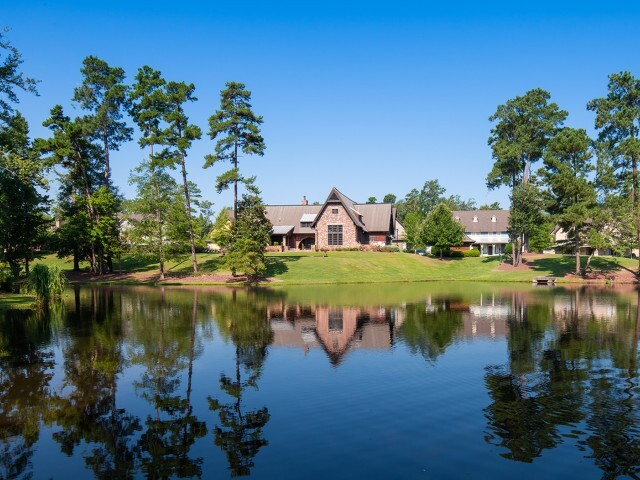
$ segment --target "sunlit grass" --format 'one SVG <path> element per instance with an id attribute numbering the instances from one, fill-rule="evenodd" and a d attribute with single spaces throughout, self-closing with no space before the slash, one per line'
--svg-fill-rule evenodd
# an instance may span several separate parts
<path id="1" fill-rule="evenodd" d="M 561 282 L 565 276 L 573 271 L 575 264 L 575 257 L 568 255 L 542 255 L 530 257 L 528 261 L 529 268 L 522 270 L 506 267 L 498 268 L 502 260 L 497 257 L 447 259 L 443 260 L 406 253 L 342 252 L 329 252 L 326 257 L 322 252 L 288 252 L 267 254 L 267 276 L 279 283 L 300 285 L 307 284 L 364 283 L 442 281 L 531 282 L 534 276 L 555 276 Z M 115 270 L 129 273 L 158 271 L 158 263 L 131 253 L 113 261 Z M 637 270 L 637 260 L 614 257 L 593 257 L 592 264 L 593 270 L 609 276 L 622 269 Z M 204 253 L 198 255 L 199 274 L 229 274 L 220 254 Z M 181 276 L 193 273 L 190 254 L 183 257 L 166 262 L 167 271 Z M 72 269 L 72 262 L 50 255 L 39 261 L 48 265 L 57 264 L 68 271 Z M 88 270 L 88 265 L 82 264 L 84 271 Z"/>

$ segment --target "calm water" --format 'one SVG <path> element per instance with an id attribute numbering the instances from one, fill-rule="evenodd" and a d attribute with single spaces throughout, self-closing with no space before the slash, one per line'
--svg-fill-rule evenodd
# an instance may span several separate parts
<path id="1" fill-rule="evenodd" d="M 640 393 L 638 372 L 639 296 L 634 289 L 540 289 L 494 285 L 428 284 L 297 288 L 262 290 L 211 288 L 89 287 L 68 291 L 64 304 L 47 313 L 0 311 L 0 478 L 224 478 L 244 476 L 269 479 L 328 478 L 637 478 L 640 474 Z"/>

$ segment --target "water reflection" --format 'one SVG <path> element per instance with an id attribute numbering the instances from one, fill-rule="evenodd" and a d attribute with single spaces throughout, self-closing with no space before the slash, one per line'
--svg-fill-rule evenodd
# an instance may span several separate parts
<path id="1" fill-rule="evenodd" d="M 269 444 L 263 436 L 263 429 L 271 417 L 267 408 L 247 409 L 243 402 L 243 393 L 248 388 L 258 389 L 258 382 L 267 353 L 267 347 L 272 341 L 273 335 L 266 318 L 266 304 L 259 291 L 251 291 L 239 296 L 237 291 L 233 290 L 230 301 L 218 295 L 213 302 L 213 311 L 223 334 L 232 340 L 235 347 L 235 372 L 231 375 L 221 373 L 219 381 L 220 391 L 225 393 L 229 401 L 208 397 L 209 409 L 218 413 L 219 421 L 214 428 L 214 443 L 225 452 L 232 477 L 249 475 L 254 464 L 254 458 L 262 447 Z"/>
<path id="2" fill-rule="evenodd" d="M 638 344 L 640 336 L 640 292 L 620 289 L 512 289 L 500 286 L 415 285 L 404 288 L 354 287 L 303 289 L 149 288 L 82 287 L 69 290 L 65 303 L 47 312 L 0 311 L 0 479 L 48 475 L 46 464 L 64 464 L 67 471 L 82 477 L 88 472 L 96 478 L 191 478 L 219 476 L 274 475 L 273 456 L 284 443 L 280 431 L 299 421 L 280 406 L 288 379 L 278 380 L 277 364 L 287 363 L 290 375 L 303 370 L 295 389 L 304 392 L 324 377 L 322 396 L 343 399 L 314 410 L 316 435 L 322 436 L 323 423 L 330 425 L 324 435 L 335 440 L 336 425 L 349 425 L 341 404 L 348 398 L 365 372 L 358 368 L 366 350 L 378 367 L 384 362 L 395 366 L 394 375 L 375 377 L 375 384 L 393 394 L 448 411 L 447 394 L 456 378 L 445 384 L 428 383 L 420 373 L 410 382 L 402 382 L 403 371 L 430 371 L 433 382 L 446 358 L 457 358 L 459 372 L 447 369 L 447 375 L 479 371 L 477 416 L 465 422 L 483 432 L 472 447 L 475 454 L 488 444 L 496 461 L 515 466 L 545 462 L 544 452 L 571 446 L 577 462 L 590 462 L 606 478 L 640 475 Z M 399 407 L 393 411 L 399 426 L 419 422 L 419 417 L 407 418 Z M 492 359 L 466 353 L 477 341 Z M 358 451 L 375 451 L 377 436 L 372 434 Z M 424 451 L 423 436 L 401 440 L 418 443 Z M 372 430 L 382 421 L 371 415 Z M 408 355 L 386 355 L 397 350 Z M 305 397 L 311 404 L 318 395 Z"/>

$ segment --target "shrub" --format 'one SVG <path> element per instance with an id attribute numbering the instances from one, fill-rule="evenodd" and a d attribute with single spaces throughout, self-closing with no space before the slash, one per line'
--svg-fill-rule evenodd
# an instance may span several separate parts
<path id="1" fill-rule="evenodd" d="M 432 255 L 436 257 L 440 257 L 440 252 L 441 248 L 434 246 L 431 249 L 431 255 Z M 449 248 L 447 248 L 442 250 L 442 254 L 443 257 L 447 257 L 451 256 L 451 252 Z"/>
<path id="2" fill-rule="evenodd" d="M 411 248 L 408 248 L 404 250 L 405 253 L 414 254 L 415 254 L 415 249 Z"/>
<path id="3" fill-rule="evenodd" d="M 398 252 L 401 250 L 396 246 L 382 246 L 384 247 L 380 247 L 379 251 L 382 252 L 393 253 Z"/>
<path id="4" fill-rule="evenodd" d="M 38 264 L 34 266 L 27 280 L 26 285 L 28 291 L 35 293 L 37 303 L 41 305 L 47 306 L 51 299 L 60 298 L 67 283 L 67 279 L 59 267 L 54 265 L 50 267 Z"/>
<path id="5" fill-rule="evenodd" d="M 504 248 L 504 254 L 507 255 L 511 255 L 512 253 L 512 245 L 511 243 L 507 243 Z"/>

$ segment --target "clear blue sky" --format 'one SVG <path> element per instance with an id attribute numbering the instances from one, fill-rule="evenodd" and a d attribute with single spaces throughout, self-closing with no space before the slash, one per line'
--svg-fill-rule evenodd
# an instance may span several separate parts
<path id="1" fill-rule="evenodd" d="M 52 0 L 8 3 L 2 6 L 1 24 L 11 29 L 7 36 L 24 56 L 23 72 L 40 80 L 40 97 L 23 96 L 19 108 L 29 121 L 34 137 L 48 134 L 40 125 L 57 102 L 69 108 L 73 89 L 80 81 L 81 61 L 88 55 L 95 55 L 126 70 L 129 82 L 140 66 L 147 64 L 162 71 L 166 79 L 193 82 L 199 101 L 187 108 L 191 120 L 207 132 L 207 118 L 219 107 L 219 93 L 227 80 L 242 81 L 252 92 L 254 111 L 264 117 L 263 134 L 267 147 L 265 156 L 242 159 L 240 166 L 246 175 L 256 174 L 266 203 L 298 203 L 302 196 L 322 202 L 333 185 L 358 202 L 392 193 L 400 198 L 429 179 L 438 179 L 448 193 L 475 198 L 478 204 L 499 200 L 504 208 L 509 204 L 506 190 L 488 192 L 484 180 L 493 163 L 487 143 L 491 125 L 487 118 L 506 100 L 538 87 L 548 90 L 560 107 L 569 111 L 568 125 L 593 131 L 593 113 L 585 110 L 586 101 L 606 94 L 608 74 L 626 69 L 640 76 L 640 2 L 604 2 L 512 1 L 496 2 L 339 1 L 151 2 L 79 2 Z M 223 166 L 202 170 L 203 156 L 213 150 L 213 142 L 206 136 L 193 147 L 188 158 L 189 175 L 218 209 L 232 202 L 229 194 L 217 195 L 212 187 Z M 112 155 L 113 180 L 128 198 L 135 193 L 127 184 L 129 172 L 143 157 L 135 141 Z"/>

